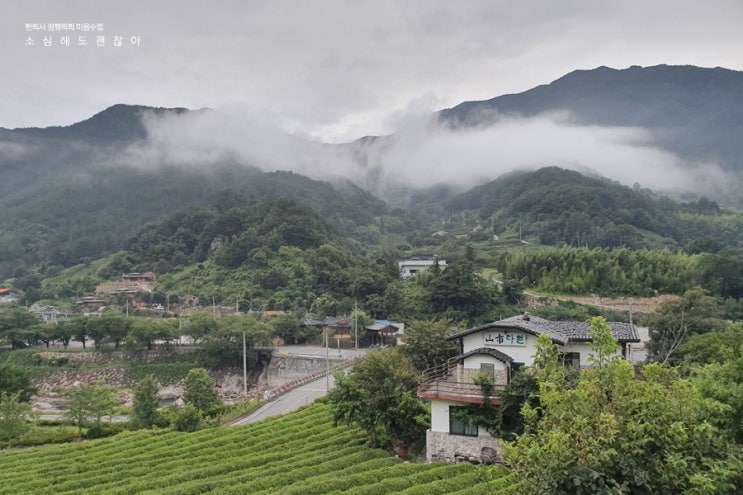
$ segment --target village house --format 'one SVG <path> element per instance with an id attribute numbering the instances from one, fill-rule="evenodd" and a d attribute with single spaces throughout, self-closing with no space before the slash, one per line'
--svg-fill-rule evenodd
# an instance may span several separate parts
<path id="1" fill-rule="evenodd" d="M 123 274 L 121 278 L 122 280 L 127 282 L 134 283 L 153 284 L 155 281 L 155 276 L 153 272 L 147 272 L 145 273 L 131 273 Z"/>
<path id="2" fill-rule="evenodd" d="M 532 365 L 538 337 L 546 333 L 558 347 L 558 351 L 565 365 L 578 369 L 587 365 L 591 356 L 589 326 L 587 322 L 563 322 L 551 321 L 525 314 L 457 332 L 447 338 L 459 344 L 459 356 L 451 360 L 447 364 L 427 370 L 421 378 L 417 396 L 431 401 L 431 427 L 427 432 L 427 460 L 432 461 L 444 461 L 453 462 L 459 459 L 492 462 L 500 458 L 501 444 L 500 440 L 476 425 L 467 425 L 458 420 L 452 412 L 472 404 L 481 404 L 484 399 L 481 388 L 472 381 L 479 374 L 486 374 L 494 384 L 494 396 L 490 401 L 497 406 L 501 404 L 496 394 L 507 386 L 512 376 L 523 367 Z M 608 323 L 620 346 L 622 357 L 629 358 L 632 344 L 640 342 L 635 325 L 623 323 Z"/>
<path id="3" fill-rule="evenodd" d="M 378 345 L 382 346 L 386 345 L 401 344 L 404 333 L 405 324 L 394 322 L 387 320 L 376 320 L 373 324 L 366 326 L 365 329 L 370 338 L 371 346 Z"/>
<path id="4" fill-rule="evenodd" d="M 436 264 L 443 268 L 446 266 L 446 260 L 440 258 L 436 255 L 432 254 L 420 254 L 405 258 L 398 259 L 398 267 L 402 278 L 407 279 L 412 277 L 423 271 L 427 270 Z"/>
<path id="5" fill-rule="evenodd" d="M 29 312 L 35 315 L 44 323 L 55 323 L 61 320 L 66 320 L 70 318 L 69 312 L 60 309 L 56 307 L 47 305 L 45 306 L 39 306 L 35 304 L 29 308 Z"/>
<path id="6" fill-rule="evenodd" d="M 103 299 L 92 296 L 86 296 L 82 297 L 76 301 L 76 305 L 80 306 L 87 309 L 91 308 L 98 309 L 106 305 L 107 301 L 103 300 Z"/>
<path id="7" fill-rule="evenodd" d="M 121 294 L 126 294 L 131 298 L 136 294 L 141 292 L 152 293 L 156 280 L 155 275 L 150 271 L 145 273 L 129 273 L 123 274 L 119 280 L 106 282 L 97 286 L 95 290 L 95 294 L 100 295 L 106 295 L 113 296 Z"/>

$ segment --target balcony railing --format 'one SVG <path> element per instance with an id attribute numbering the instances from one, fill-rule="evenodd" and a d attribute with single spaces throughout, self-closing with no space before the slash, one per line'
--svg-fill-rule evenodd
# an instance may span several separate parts
<path id="1" fill-rule="evenodd" d="M 444 364 L 424 371 L 419 380 L 418 397 L 429 399 L 440 399 L 472 403 L 481 403 L 483 399 L 482 388 L 472 380 L 481 372 L 476 369 L 466 369 L 454 358 Z M 505 389 L 505 384 L 494 384 L 493 390 L 495 394 L 490 397 L 493 401 L 499 398 L 496 393 Z"/>

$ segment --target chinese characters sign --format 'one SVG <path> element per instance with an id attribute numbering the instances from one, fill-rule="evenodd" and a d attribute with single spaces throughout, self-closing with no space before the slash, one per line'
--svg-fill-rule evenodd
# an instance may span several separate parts
<path id="1" fill-rule="evenodd" d="M 515 334 L 507 332 L 499 332 L 495 333 L 489 333 L 485 334 L 484 338 L 486 346 L 526 346 L 526 336 L 520 333 Z"/>
<path id="2" fill-rule="evenodd" d="M 104 23 L 65 23 L 51 22 L 49 23 L 25 23 L 26 32 L 24 45 L 30 47 L 51 47 L 55 46 L 66 47 L 91 47 L 104 48 L 108 47 L 121 48 L 127 46 L 137 47 L 141 46 L 142 39 L 138 34 L 126 35 L 118 33 L 114 35 L 104 34 Z"/>

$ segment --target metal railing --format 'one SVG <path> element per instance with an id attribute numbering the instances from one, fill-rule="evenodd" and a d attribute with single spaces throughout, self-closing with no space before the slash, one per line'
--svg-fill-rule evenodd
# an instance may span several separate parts
<path id="1" fill-rule="evenodd" d="M 444 364 L 425 370 L 419 379 L 418 393 L 424 395 L 437 395 L 482 397 L 483 393 L 480 385 L 474 383 L 472 373 L 467 373 L 465 377 L 465 369 L 458 369 L 459 361 L 457 358 L 451 358 Z M 501 391 L 505 389 L 505 385 L 493 385 L 493 392 Z"/>

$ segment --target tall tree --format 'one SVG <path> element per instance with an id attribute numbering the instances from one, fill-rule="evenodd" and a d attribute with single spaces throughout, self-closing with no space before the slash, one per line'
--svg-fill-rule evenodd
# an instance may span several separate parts
<path id="1" fill-rule="evenodd" d="M 11 395 L 3 391 L 0 395 L 0 440 L 8 442 L 9 447 L 12 441 L 20 437 L 30 429 L 29 419 L 31 418 L 31 405 L 21 400 L 21 394 L 18 392 Z"/>
<path id="2" fill-rule="evenodd" d="M 94 418 L 97 426 L 100 426 L 102 417 L 107 415 L 111 417 L 117 404 L 119 403 L 117 391 L 113 387 L 103 384 L 97 383 L 95 384 L 77 386 L 69 390 L 65 394 L 67 398 L 66 409 L 64 417 L 78 426 L 78 438 L 82 438 L 82 431 L 84 426 L 89 422 L 90 418 Z"/>
<path id="3" fill-rule="evenodd" d="M 67 400 L 64 418 L 70 421 L 78 427 L 78 440 L 82 439 L 83 428 L 88 421 L 88 418 L 91 413 L 92 393 L 92 387 L 88 386 L 79 386 L 69 390 L 65 393 Z"/>
<path id="4" fill-rule="evenodd" d="M 185 380 L 184 387 L 183 398 L 186 403 L 192 405 L 201 411 L 206 411 L 212 407 L 220 404 L 220 399 L 215 387 L 217 386 L 215 382 L 204 368 L 194 368 L 189 370 Z"/>
<path id="5" fill-rule="evenodd" d="M 32 387 L 30 375 L 21 368 L 9 365 L 0 365 L 0 393 L 19 394 L 19 399 L 25 402 L 29 401 L 30 396 L 34 394 L 36 390 Z"/>
<path id="6" fill-rule="evenodd" d="M 589 346 L 593 352 L 588 359 L 589 363 L 595 364 L 600 368 L 606 367 L 611 361 L 620 357 L 619 352 L 621 348 L 616 339 L 613 335 L 610 327 L 604 318 L 600 316 L 596 316 L 589 320 L 589 334 L 592 339 Z"/>
<path id="7" fill-rule="evenodd" d="M 665 364 L 673 359 L 678 349 L 693 335 L 721 329 L 725 323 L 716 318 L 718 311 L 718 302 L 699 287 L 688 291 L 681 298 L 663 302 L 655 312 L 649 316 L 647 323 L 651 339 L 648 346 L 651 360 Z"/>
<path id="8" fill-rule="evenodd" d="M 112 386 L 101 384 L 93 384 L 90 396 L 90 415 L 94 418 L 97 425 L 100 425 L 103 416 L 108 416 L 111 420 L 116 408 L 119 404 L 119 399 L 117 390 Z"/>
<path id="9" fill-rule="evenodd" d="M 446 340 L 448 333 L 462 324 L 448 319 L 441 320 L 415 321 L 406 327 L 403 341 L 405 345 L 400 347 L 400 353 L 408 358 L 419 372 L 430 368 L 444 364 L 451 358 L 458 354 L 458 348 L 456 343 Z"/>
<path id="10" fill-rule="evenodd" d="M 368 433 L 371 444 L 378 447 L 396 443 L 408 445 L 421 438 L 424 434 L 429 421 L 428 414 L 423 404 L 415 395 L 418 379 L 418 372 L 408 359 L 400 355 L 396 348 L 386 348 L 371 352 L 357 360 L 352 370 L 346 375 L 336 374 L 336 387 L 329 392 L 335 424 L 356 424 Z"/>
<path id="11" fill-rule="evenodd" d="M 132 408 L 132 421 L 135 426 L 139 428 L 150 428 L 158 423 L 159 418 L 158 409 L 159 405 L 157 396 L 158 386 L 154 377 L 151 375 L 141 381 L 134 392 Z"/>

